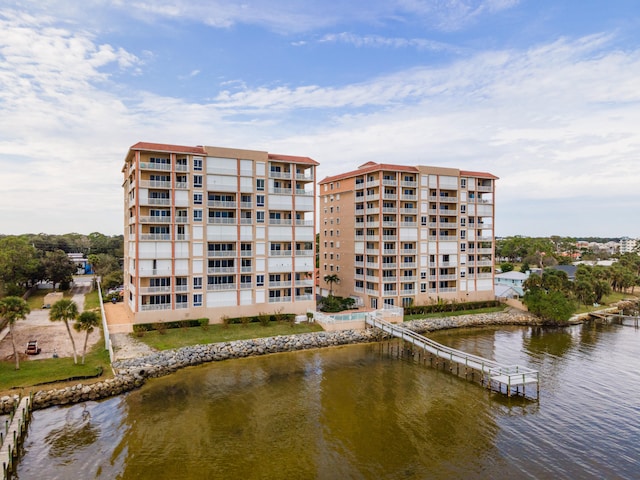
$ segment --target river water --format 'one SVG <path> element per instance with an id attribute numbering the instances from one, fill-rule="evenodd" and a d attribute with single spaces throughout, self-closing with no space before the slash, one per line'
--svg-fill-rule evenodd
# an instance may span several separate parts
<path id="1" fill-rule="evenodd" d="M 142 388 L 118 398 L 34 412 L 17 475 L 19 479 L 508 479 L 640 479 L 640 331 L 632 327 L 587 324 L 559 329 L 512 327 L 453 330 L 429 335 L 435 340 L 503 363 L 525 365 L 541 372 L 540 401 L 504 396 L 443 371 L 387 354 L 380 344 L 357 345 L 228 361 L 186 369 L 168 377 L 151 380 Z"/>

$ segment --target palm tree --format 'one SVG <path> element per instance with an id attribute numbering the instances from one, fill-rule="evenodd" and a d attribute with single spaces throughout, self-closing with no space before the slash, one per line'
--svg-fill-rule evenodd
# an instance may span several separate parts
<path id="1" fill-rule="evenodd" d="M 69 320 L 75 320 L 78 315 L 78 308 L 76 303 L 69 299 L 61 299 L 53 304 L 49 316 L 50 321 L 64 321 L 69 337 L 71 341 L 73 350 L 74 364 L 77 364 L 77 356 L 75 344 L 69 325 Z"/>
<path id="2" fill-rule="evenodd" d="M 97 313 L 93 311 L 85 311 L 79 315 L 77 320 L 74 324 L 74 329 L 79 332 L 84 331 L 86 332 L 82 356 L 82 362 L 83 366 L 85 362 L 86 349 L 89 334 L 93 332 L 94 328 L 99 325 L 100 319 Z"/>
<path id="3" fill-rule="evenodd" d="M 340 278 L 335 274 L 331 274 L 329 275 L 325 275 L 323 278 L 324 281 L 330 285 L 330 296 L 333 296 L 333 284 L 336 283 L 340 283 Z"/>
<path id="4" fill-rule="evenodd" d="M 13 326 L 17 320 L 25 319 L 30 310 L 30 309 L 26 301 L 19 297 L 15 296 L 8 296 L 1 300 L 0 301 L 0 318 L 3 318 L 8 321 L 10 334 L 11 334 L 13 350 L 15 359 L 15 369 L 19 371 L 19 358 L 15 342 L 15 337 L 13 331 Z"/>

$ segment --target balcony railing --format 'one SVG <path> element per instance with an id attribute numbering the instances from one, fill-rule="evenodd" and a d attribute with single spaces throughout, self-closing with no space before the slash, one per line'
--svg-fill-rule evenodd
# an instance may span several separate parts
<path id="1" fill-rule="evenodd" d="M 237 206 L 237 202 L 233 201 L 224 201 L 212 200 L 208 200 L 206 204 L 210 207 L 219 208 L 236 208 Z"/>
<path id="2" fill-rule="evenodd" d="M 271 288 L 288 288 L 292 286 L 291 280 L 286 280 L 284 281 L 269 281 L 268 287 Z"/>
<path id="3" fill-rule="evenodd" d="M 208 217 L 208 224 L 216 224 L 233 225 L 237 225 L 237 218 L 219 217 Z"/>
<path id="4" fill-rule="evenodd" d="M 233 283 L 228 283 L 226 284 L 208 284 L 207 286 L 207 290 L 210 291 L 221 291 L 236 290 L 237 284 Z"/>
<path id="5" fill-rule="evenodd" d="M 295 298 L 296 301 L 309 301 L 313 300 L 313 295 L 311 294 L 306 294 L 302 295 L 296 295 Z"/>
<path id="6" fill-rule="evenodd" d="M 211 267 L 207 269 L 208 274 L 229 273 L 237 273 L 237 269 L 234 265 L 230 267 Z"/>
<path id="7" fill-rule="evenodd" d="M 397 186 L 397 180 L 393 179 L 383 179 L 382 182 L 383 185 L 388 186 Z"/>
<path id="8" fill-rule="evenodd" d="M 206 253 L 208 257 L 236 257 L 237 255 L 237 250 L 210 250 Z"/>
<path id="9" fill-rule="evenodd" d="M 170 303 L 166 304 L 144 304 L 140 306 L 140 310 L 143 311 L 148 311 L 165 310 L 169 310 L 172 308 Z"/>
<path id="10" fill-rule="evenodd" d="M 176 286 L 175 287 L 175 291 L 178 292 L 187 292 L 189 289 L 188 285 L 178 285 Z"/>
<path id="11" fill-rule="evenodd" d="M 269 178 L 287 179 L 291 179 L 291 172 L 289 171 L 269 171 Z"/>
<path id="12" fill-rule="evenodd" d="M 295 286 L 301 286 L 305 287 L 309 286 L 313 286 L 315 282 L 314 281 L 313 279 L 296 279 L 295 282 Z"/>
<path id="13" fill-rule="evenodd" d="M 171 205 L 171 199 L 169 198 L 148 198 L 146 203 L 149 205 L 160 205 L 167 206 Z"/>
<path id="14" fill-rule="evenodd" d="M 145 180 L 140 180 L 140 187 L 147 188 L 164 188 L 168 189 L 172 187 L 172 185 L 171 181 Z"/>
<path id="15" fill-rule="evenodd" d="M 140 169 L 143 170 L 169 171 L 171 171 L 171 164 L 166 164 L 151 162 L 141 162 L 140 165 Z"/>
<path id="16" fill-rule="evenodd" d="M 291 296 L 286 296 L 282 297 L 269 297 L 268 303 L 287 303 L 291 302 Z"/>
<path id="17" fill-rule="evenodd" d="M 314 254 L 313 250 L 295 250 L 296 257 L 297 256 L 313 256 Z"/>
<path id="18" fill-rule="evenodd" d="M 292 254 L 292 250 L 269 250 L 269 256 L 274 257 L 290 257 Z"/>
<path id="19" fill-rule="evenodd" d="M 189 306 L 188 302 L 177 302 L 175 306 L 176 309 L 185 309 L 189 308 Z"/>
<path id="20" fill-rule="evenodd" d="M 169 234 L 140 234 L 139 239 L 142 241 L 170 241 L 171 239 L 171 235 Z"/>
<path id="21" fill-rule="evenodd" d="M 268 221 L 269 225 L 292 225 L 292 219 L 282 219 L 270 218 Z"/>
<path id="22" fill-rule="evenodd" d="M 172 220 L 170 216 L 141 216 L 140 219 L 140 223 L 171 223 Z"/>
<path id="23" fill-rule="evenodd" d="M 145 294 L 166 293 L 170 293 L 171 291 L 171 286 L 154 286 L 152 287 L 141 287 L 139 293 L 144 295 Z"/>

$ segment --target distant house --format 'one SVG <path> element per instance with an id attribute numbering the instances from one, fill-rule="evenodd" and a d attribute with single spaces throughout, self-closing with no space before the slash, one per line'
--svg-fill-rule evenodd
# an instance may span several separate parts
<path id="1" fill-rule="evenodd" d="M 495 296 L 500 299 L 517 299 L 522 296 L 513 286 L 505 285 L 499 285 L 495 284 L 494 287 Z"/>
<path id="2" fill-rule="evenodd" d="M 577 270 L 577 266 L 575 265 L 554 265 L 556 266 L 545 267 L 549 270 L 554 269 L 552 270 L 557 270 L 562 271 L 566 273 L 569 280 L 573 282 L 575 279 L 575 275 Z"/>
<path id="3" fill-rule="evenodd" d="M 514 291 L 518 297 L 524 296 L 524 289 L 523 284 L 529 277 L 529 272 L 524 273 L 522 272 L 511 271 L 503 273 L 496 274 L 494 278 L 494 283 L 496 295 L 501 298 L 514 298 L 511 296 L 503 296 L 498 294 L 499 290 L 506 295 L 509 295 L 509 290 L 505 290 L 501 287 L 508 287 Z"/>

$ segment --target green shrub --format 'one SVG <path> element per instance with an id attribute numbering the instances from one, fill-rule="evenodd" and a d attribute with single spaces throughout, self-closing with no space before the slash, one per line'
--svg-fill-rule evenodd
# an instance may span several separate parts
<path id="1" fill-rule="evenodd" d="M 270 325 L 271 315 L 266 313 L 260 312 L 258 316 L 258 320 L 262 326 L 266 327 Z"/>

